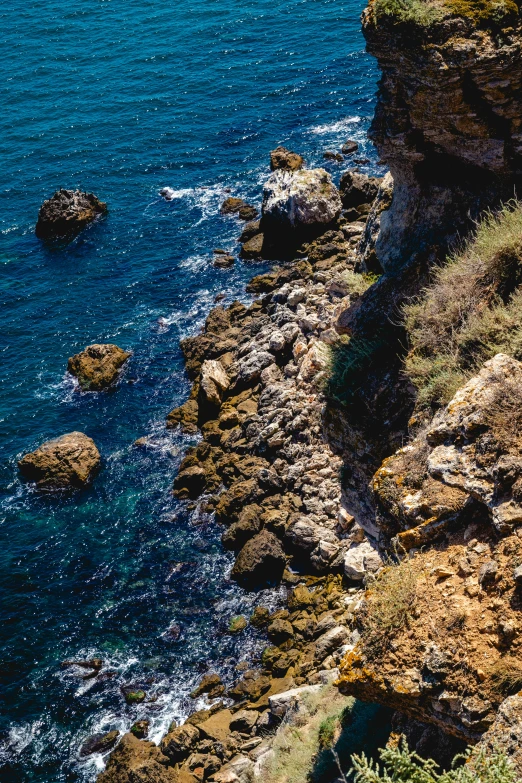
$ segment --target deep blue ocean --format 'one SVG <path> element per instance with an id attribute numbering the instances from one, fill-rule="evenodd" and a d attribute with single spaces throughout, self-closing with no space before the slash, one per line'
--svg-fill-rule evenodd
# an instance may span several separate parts
<path id="1" fill-rule="evenodd" d="M 197 3 L 160 0 L 85 0 L 79 7 L 62 0 L 16 0 L 1 7 L 0 232 L 0 506 L 0 776 L 3 781 L 92 781 L 103 763 L 101 757 L 79 759 L 78 746 L 93 732 L 128 728 L 138 716 L 152 720 L 151 737 L 158 741 L 173 718 L 182 719 L 194 705 L 186 696 L 208 665 L 230 680 L 237 662 L 248 658 L 262 643 L 251 630 L 234 639 L 225 632 L 231 615 L 250 611 L 259 597 L 246 595 L 227 579 L 232 557 L 220 548 L 220 530 L 209 520 L 173 500 L 171 484 L 189 438 L 164 428 L 165 414 L 185 399 L 189 389 L 178 341 L 200 328 L 218 292 L 248 302 L 244 283 L 261 268 L 237 262 L 233 270 L 217 270 L 210 264 L 213 247 L 235 249 L 240 223 L 219 215 L 219 205 L 229 192 L 259 205 L 271 150 L 281 142 L 302 153 L 309 165 L 323 165 L 323 152 L 355 138 L 371 162 L 363 170 L 376 171 L 376 155 L 365 136 L 373 110 L 377 73 L 360 33 L 361 0 L 201 0 Z M 93 437 L 103 455 L 103 468 L 90 490 L 71 497 L 39 496 L 18 479 L 16 460 L 44 440 L 77 429 Z M 108 203 L 109 215 L 64 247 L 45 246 L 33 234 L 40 203 L 60 187 L 86 189 Z M 121 384 L 109 394 L 80 394 L 65 373 L 67 358 L 90 343 L 109 341 L 134 352 Z M 103 657 L 109 678 L 84 681 L 61 664 L 62 660 Z M 150 701 L 137 707 L 126 707 L 119 688 L 128 683 L 143 685 Z M 164 185 L 176 190 L 176 198 L 168 203 L 157 194 Z M 337 179 L 347 164 L 324 164 Z M 178 642 L 167 631 L 175 623 L 182 629 Z M 142 435 L 150 440 L 145 450 L 132 445 Z M 263 598 L 277 604 L 278 591 Z"/>

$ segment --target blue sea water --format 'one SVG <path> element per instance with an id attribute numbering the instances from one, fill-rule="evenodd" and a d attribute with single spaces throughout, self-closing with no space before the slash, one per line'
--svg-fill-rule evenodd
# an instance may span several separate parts
<path id="1" fill-rule="evenodd" d="M 229 192 L 260 205 L 261 184 L 268 175 L 268 151 L 281 142 L 302 153 L 310 165 L 323 165 L 323 152 L 355 137 L 371 163 L 363 169 L 377 172 L 375 153 L 365 136 L 373 110 L 377 73 L 360 33 L 361 0 L 202 0 L 198 3 L 157 0 L 86 0 L 78 6 L 61 0 L 18 0 L 0 7 L 2 51 L 0 165 L 0 591 L 0 777 L 7 781 L 93 781 L 103 758 L 79 759 L 78 748 L 91 732 L 128 728 L 138 716 L 151 719 L 151 738 L 158 740 L 172 719 L 182 719 L 194 705 L 187 695 L 207 665 L 231 679 L 236 663 L 256 653 L 261 642 L 251 630 L 236 639 L 225 633 L 231 615 L 249 611 L 256 601 L 227 580 L 232 558 L 220 548 L 220 532 L 212 521 L 172 498 L 171 483 L 190 438 L 164 429 L 165 415 L 188 395 L 178 339 L 198 330 L 218 293 L 248 301 L 243 286 L 257 269 L 238 261 L 232 270 L 216 270 L 210 263 L 213 247 L 235 249 L 240 223 L 219 215 L 219 204 Z M 45 439 L 76 429 L 93 436 L 103 456 L 103 468 L 91 489 L 72 497 L 40 496 L 18 478 L 16 459 Z M 35 239 L 34 228 L 40 203 L 61 186 L 91 190 L 109 204 L 109 214 L 68 245 L 50 247 Z M 80 394 L 65 372 L 68 357 L 91 342 L 114 342 L 134 353 L 120 385 L 108 394 Z M 83 680 L 61 660 L 103 657 L 109 678 Z M 143 685 L 150 701 L 134 708 L 125 707 L 120 688 L 128 683 Z M 157 194 L 164 185 L 174 188 L 175 199 L 168 203 Z M 142 435 L 150 442 L 145 450 L 132 445 Z M 344 166 L 324 164 L 337 179 Z M 175 624 L 182 629 L 178 642 L 167 630 Z M 277 604 L 277 590 L 263 598 Z"/>

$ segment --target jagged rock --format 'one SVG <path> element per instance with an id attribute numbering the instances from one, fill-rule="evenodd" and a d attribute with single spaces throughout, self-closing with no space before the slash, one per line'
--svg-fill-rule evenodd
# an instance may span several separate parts
<path id="1" fill-rule="evenodd" d="M 259 713 L 254 710 L 239 710 L 234 716 L 230 724 L 230 731 L 236 731 L 247 734 L 250 734 L 254 728 L 259 718 Z"/>
<path id="2" fill-rule="evenodd" d="M 260 220 L 256 220 L 247 223 L 244 228 L 238 240 L 239 242 L 243 244 L 247 242 L 257 235 L 261 233 L 260 224 Z"/>
<path id="3" fill-rule="evenodd" d="M 301 155 L 290 151 L 281 145 L 270 153 L 270 169 L 274 171 L 278 170 L 295 171 L 303 168 L 304 164 L 304 160 Z"/>
<path id="4" fill-rule="evenodd" d="M 294 634 L 292 625 L 288 620 L 282 619 L 275 619 L 268 625 L 267 632 L 268 638 L 275 644 L 282 644 L 292 638 Z"/>
<path id="5" fill-rule="evenodd" d="M 300 702 L 303 695 L 315 693 L 323 687 L 320 683 L 315 685 L 309 685 L 293 688 L 287 691 L 269 697 L 270 712 L 277 718 L 283 718 L 288 711 L 295 708 Z"/>
<path id="6" fill-rule="evenodd" d="M 337 624 L 336 626 L 327 631 L 316 640 L 315 657 L 317 661 L 323 661 L 327 656 L 347 642 L 349 637 L 349 633 L 346 627 Z"/>
<path id="7" fill-rule="evenodd" d="M 99 215 L 107 212 L 107 205 L 99 200 L 94 194 L 85 193 L 78 190 L 74 191 L 62 189 L 54 193 L 51 198 L 45 201 L 40 209 L 35 231 L 37 237 L 44 239 L 72 236 L 78 233 L 90 223 Z"/>
<path id="8" fill-rule="evenodd" d="M 253 702 L 258 700 L 261 696 L 269 690 L 271 686 L 271 682 L 269 678 L 254 671 L 247 671 L 241 679 L 233 687 L 229 689 L 228 694 L 231 698 L 237 701 L 241 701 L 247 699 Z"/>
<path id="9" fill-rule="evenodd" d="M 333 184 L 330 176 L 323 168 L 314 170 L 284 171 L 275 171 L 265 184 L 263 193 L 262 224 L 265 239 L 272 243 L 278 243 L 282 246 L 284 242 L 298 243 L 326 229 L 339 216 L 342 206 L 338 190 Z"/>
<path id="10" fill-rule="evenodd" d="M 248 589 L 255 589 L 279 583 L 286 563 L 285 554 L 278 538 L 273 533 L 263 530 L 247 542 L 241 550 L 234 565 L 231 575 L 240 585 Z"/>
<path id="11" fill-rule="evenodd" d="M 247 204 L 243 204 L 238 211 L 238 217 L 243 220 L 248 221 L 252 221 L 256 219 L 258 214 L 257 210 L 254 206 Z"/>
<path id="12" fill-rule="evenodd" d="M 470 13 L 452 16 L 452 8 L 447 5 L 447 14 L 423 27 L 413 25 L 414 35 L 407 24 L 398 24 L 395 14 L 383 14 L 376 20 L 374 3 L 363 12 L 363 29 L 369 53 L 376 57 L 382 74 L 377 106 L 370 133 L 381 160 L 389 167 L 395 182 L 393 205 L 383 216 L 375 252 L 384 271 L 397 270 L 420 252 L 443 261 L 448 247 L 470 230 L 482 209 L 511 198 L 522 171 L 522 141 L 519 118 L 522 114 L 522 38 L 519 17 L 501 16 L 488 27 L 487 22 L 477 25 Z M 503 27 L 511 29 L 508 36 L 498 31 Z"/>
<path id="13" fill-rule="evenodd" d="M 195 747 L 200 737 L 200 730 L 195 726 L 187 723 L 179 727 L 175 728 L 166 735 L 162 740 L 160 744 L 160 748 L 162 753 L 169 758 L 172 763 L 176 763 L 186 758 Z"/>
<path id="14" fill-rule="evenodd" d="M 244 200 L 239 198 L 233 197 L 227 197 L 222 204 L 220 209 L 221 214 L 225 215 L 234 214 L 238 214 L 240 209 L 245 206 L 248 206 Z"/>
<path id="15" fill-rule="evenodd" d="M 485 749 L 487 753 L 502 752 L 508 756 L 514 767 L 517 774 L 522 776 L 522 697 L 519 693 L 508 697 L 501 703 L 491 727 L 484 733 L 479 742 L 479 748 Z"/>
<path id="16" fill-rule="evenodd" d="M 472 499 L 484 505 L 491 515 L 493 525 L 504 535 L 522 522 L 522 507 L 517 494 L 517 477 L 522 474 L 522 463 L 517 454 L 509 453 L 510 446 L 506 440 L 499 442 L 495 435 L 495 424 L 490 415 L 499 394 L 503 397 L 505 388 L 519 388 L 522 381 L 522 363 L 502 354 L 498 354 L 485 363 L 480 372 L 459 389 L 449 404 L 435 416 L 430 426 L 407 446 L 385 461 L 373 479 L 374 490 L 386 515 L 379 518 L 385 528 L 392 518 L 396 529 L 402 530 L 397 537 L 405 548 L 419 545 L 440 533 L 466 512 Z"/>
<path id="17" fill-rule="evenodd" d="M 132 733 L 127 733 L 109 757 L 106 768 L 97 779 L 97 783 L 153 783 L 177 783 L 177 774 L 174 769 L 167 767 L 168 760 L 154 743 L 136 738 Z"/>
<path id="18" fill-rule="evenodd" d="M 383 563 L 378 551 L 367 541 L 364 542 L 353 545 L 347 552 L 344 559 L 344 572 L 347 577 L 354 581 L 362 581 L 367 574 L 376 572 L 382 567 Z"/>
<path id="19" fill-rule="evenodd" d="M 191 698 L 195 699 L 204 694 L 213 692 L 216 688 L 220 688 L 222 685 L 221 677 L 216 673 L 210 673 L 203 676 L 198 686 L 190 694 Z"/>
<path id="20" fill-rule="evenodd" d="M 260 531 L 261 527 L 260 510 L 258 506 L 250 505 L 244 508 L 240 514 L 239 519 L 230 526 L 222 535 L 222 542 L 225 548 L 235 551 L 239 551 L 246 543 L 250 539 Z"/>
<path id="21" fill-rule="evenodd" d="M 212 263 L 214 267 L 219 268 L 229 268 L 233 266 L 235 262 L 235 257 L 230 254 L 219 254 L 214 256 Z"/>
<path id="22" fill-rule="evenodd" d="M 230 387 L 230 381 L 222 364 L 217 360 L 205 360 L 202 365 L 201 369 L 200 384 L 200 389 L 209 403 L 217 407 L 221 404 L 222 394 Z"/>
<path id="23" fill-rule="evenodd" d="M 262 258 L 264 239 L 263 233 L 258 233 L 245 241 L 240 252 L 240 258 L 247 260 L 256 260 Z"/>
<path id="24" fill-rule="evenodd" d="M 367 218 L 361 238 L 357 248 L 357 256 L 363 271 L 371 273 L 382 273 L 382 268 L 375 249 L 379 234 L 381 221 L 381 214 L 390 208 L 393 197 L 393 178 L 389 171 L 384 177 L 380 184 L 375 198 Z"/>
<path id="25" fill-rule="evenodd" d="M 86 740 L 82 745 L 80 751 L 80 756 L 86 756 L 95 753 L 104 753 L 111 749 L 117 742 L 120 732 L 117 730 L 113 730 L 104 734 L 101 733 L 93 735 Z"/>
<path id="26" fill-rule="evenodd" d="M 367 176 L 356 170 L 348 170 L 342 176 L 340 182 L 339 189 L 343 207 L 346 209 L 353 207 L 358 207 L 363 204 L 371 204 L 377 195 L 380 181 L 376 178 Z"/>
<path id="27" fill-rule="evenodd" d="M 101 459 L 99 452 L 93 440 L 83 433 L 75 431 L 46 442 L 34 451 L 24 456 L 17 464 L 24 478 L 36 482 L 37 488 L 50 490 L 70 488 L 81 488 L 88 484 L 99 467 Z"/>
<path id="28" fill-rule="evenodd" d="M 181 424 L 182 430 L 186 433 L 192 434 L 197 432 L 198 416 L 198 404 L 196 399 L 188 399 L 185 403 L 171 411 L 166 418 L 166 424 L 167 428 L 171 429 Z"/>
<path id="29" fill-rule="evenodd" d="M 131 355 L 131 353 L 123 350 L 114 344 L 94 344 L 87 347 L 81 352 L 69 358 L 67 368 L 69 372 L 77 378 L 82 391 L 97 391 L 108 388 L 116 381 L 124 364 Z"/>

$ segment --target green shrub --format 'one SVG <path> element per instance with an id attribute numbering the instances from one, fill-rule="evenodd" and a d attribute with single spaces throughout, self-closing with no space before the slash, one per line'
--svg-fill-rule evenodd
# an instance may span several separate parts
<path id="1" fill-rule="evenodd" d="M 450 258 L 447 264 L 436 271 L 433 281 L 418 300 L 404 307 L 405 324 L 409 340 L 409 351 L 405 361 L 405 370 L 418 392 L 417 404 L 420 409 L 434 409 L 448 402 L 460 386 L 477 372 L 478 368 L 488 359 L 501 351 L 522 360 L 522 275 L 522 205 L 518 202 L 512 202 L 493 215 L 489 212 L 478 226 L 475 234 L 460 253 Z"/>
<path id="2" fill-rule="evenodd" d="M 515 20 L 519 12 L 519 8 L 515 0 L 375 0 L 373 7 L 376 23 L 383 17 L 392 17 L 402 22 L 412 22 L 422 27 L 426 27 L 435 22 L 449 16 L 459 16 L 472 19 L 478 26 L 493 27 L 505 25 Z"/>
<path id="3" fill-rule="evenodd" d="M 453 762 L 466 761 L 463 765 L 441 774 L 437 773 L 437 764 L 432 760 L 425 760 L 409 749 L 403 737 L 398 746 L 387 747 L 380 752 L 383 768 L 367 759 L 364 755 L 351 757 L 355 772 L 353 780 L 357 783 L 517 783 L 518 778 L 510 761 L 502 753 L 473 749 L 464 756 L 457 757 Z"/>

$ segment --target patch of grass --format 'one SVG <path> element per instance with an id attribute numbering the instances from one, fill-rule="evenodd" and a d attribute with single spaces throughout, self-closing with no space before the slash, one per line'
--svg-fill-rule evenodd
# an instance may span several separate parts
<path id="1" fill-rule="evenodd" d="M 393 638 L 409 621 L 416 604 L 417 594 L 418 573 L 411 560 L 405 559 L 397 564 L 390 564 L 379 572 L 370 583 L 365 598 L 365 605 L 361 619 L 363 630 L 360 643 L 365 654 L 370 658 L 380 655 L 389 645 Z"/>
<path id="2" fill-rule="evenodd" d="M 503 376 L 493 382 L 492 397 L 485 413 L 485 423 L 500 449 L 504 452 L 519 455 L 522 449 L 522 390 L 518 384 L 511 379 Z"/>
<path id="3" fill-rule="evenodd" d="M 516 783 L 519 779 L 511 762 L 503 753 L 497 751 L 489 752 L 484 749 L 475 748 L 455 758 L 453 769 L 441 774 L 437 773 L 437 764 L 432 760 L 425 760 L 409 748 L 403 736 L 399 745 L 392 745 L 379 751 L 383 767 L 368 760 L 363 754 L 359 757 L 353 756 L 352 761 L 355 770 L 354 783 L 418 783 Z"/>
<path id="4" fill-rule="evenodd" d="M 373 9 L 377 25 L 381 17 L 392 17 L 401 22 L 411 22 L 422 27 L 427 27 L 431 24 L 449 16 L 457 16 L 472 19 L 478 26 L 497 27 L 508 24 L 516 19 L 519 12 L 519 6 L 515 0 L 374 0 Z"/>
<path id="5" fill-rule="evenodd" d="M 470 378 L 485 361 L 501 351 L 522 360 L 522 268 L 522 204 L 514 201 L 504 206 L 498 213 L 488 213 L 477 227 L 476 233 L 459 254 L 451 257 L 446 265 L 437 270 L 432 283 L 418 300 L 404 307 L 405 324 L 409 340 L 409 351 L 405 361 L 405 371 L 418 391 L 417 404 L 420 409 L 435 409 L 448 402 L 460 386 Z"/>
<path id="6" fill-rule="evenodd" d="M 507 696 L 522 690 L 522 666 L 516 659 L 510 658 L 503 658 L 492 667 L 489 675 L 491 687 L 493 691 L 503 696 Z"/>
<path id="7" fill-rule="evenodd" d="M 348 292 L 351 296 L 355 295 L 358 296 L 362 295 L 365 291 L 379 279 L 379 276 L 369 273 L 357 273 L 352 270 L 347 269 L 342 272 L 340 276 L 342 280 L 348 288 Z"/>

